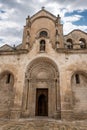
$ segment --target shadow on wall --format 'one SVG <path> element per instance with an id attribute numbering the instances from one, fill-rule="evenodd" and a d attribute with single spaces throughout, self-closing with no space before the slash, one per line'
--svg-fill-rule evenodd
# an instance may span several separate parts
<path id="1" fill-rule="evenodd" d="M 14 87 L 14 77 L 12 73 L 8 71 L 6 71 L 0 74 L 0 118 L 10 118 L 10 112 L 13 105 L 14 99 L 14 90 L 13 85 Z"/>

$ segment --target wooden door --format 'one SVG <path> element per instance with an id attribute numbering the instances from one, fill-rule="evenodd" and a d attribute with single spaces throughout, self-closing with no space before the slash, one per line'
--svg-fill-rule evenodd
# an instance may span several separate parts
<path id="1" fill-rule="evenodd" d="M 37 89 L 36 92 L 36 116 L 48 116 L 48 89 Z"/>

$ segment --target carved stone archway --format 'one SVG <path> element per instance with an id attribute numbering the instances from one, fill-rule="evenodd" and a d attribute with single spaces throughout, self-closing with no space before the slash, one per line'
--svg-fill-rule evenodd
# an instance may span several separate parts
<path id="1" fill-rule="evenodd" d="M 57 67 L 57 66 L 53 61 L 48 58 L 39 58 L 35 60 L 30 63 L 27 69 L 25 76 L 25 83 L 23 95 L 22 112 L 22 116 L 26 116 L 29 117 L 33 116 L 38 115 L 36 111 L 37 101 L 37 89 L 41 90 L 43 97 L 44 97 L 43 100 L 44 101 L 46 97 L 48 103 L 47 106 L 47 114 L 43 114 L 47 116 L 48 115 L 49 117 L 53 117 L 55 114 L 56 113 L 58 114 L 58 118 L 60 118 L 61 105 L 60 104 L 60 96 L 59 79 L 59 73 Z M 44 95 L 44 90 L 47 90 L 48 96 Z M 42 101 L 41 103 L 43 104 Z M 40 94 L 39 96 L 41 96 Z"/>

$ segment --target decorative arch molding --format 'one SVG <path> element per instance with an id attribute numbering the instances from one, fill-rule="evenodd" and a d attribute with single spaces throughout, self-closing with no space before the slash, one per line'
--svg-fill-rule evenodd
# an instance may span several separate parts
<path id="1" fill-rule="evenodd" d="M 34 68 L 38 67 L 37 66 L 41 68 L 44 68 L 41 66 L 45 65 L 43 66 L 45 67 L 49 66 L 50 69 L 50 67 L 54 70 L 55 74 L 55 77 L 59 77 L 59 73 L 58 68 L 55 62 L 49 58 L 45 57 L 41 57 L 37 58 L 32 61 L 31 62 L 27 67 L 26 72 L 30 72 L 29 75 L 30 77 L 31 72 L 33 69 Z M 27 77 L 27 74 L 26 75 Z"/>
<path id="2" fill-rule="evenodd" d="M 67 66 L 67 70 L 69 70 L 68 76 L 67 74 L 69 81 L 70 86 L 71 84 L 71 80 L 73 75 L 78 72 L 78 73 L 82 73 L 87 74 L 87 67 L 86 69 L 87 64 L 85 64 L 87 63 L 83 64 L 84 61 L 76 63 L 78 62 L 76 61 L 75 60 L 74 64 Z M 73 67 L 72 68 L 72 66 L 73 66 Z"/>
<path id="3" fill-rule="evenodd" d="M 87 75 L 87 74 L 86 70 L 78 70 L 80 69 L 73 71 L 71 74 L 71 81 L 72 79 L 72 78 L 76 73 L 85 75 L 86 77 Z"/>
<path id="4" fill-rule="evenodd" d="M 55 25 L 55 20 L 47 16 L 38 16 L 40 17 L 36 17 L 36 18 L 32 20 L 32 24 L 37 20 L 43 18 L 45 18 L 51 20 Z"/>
<path id="5" fill-rule="evenodd" d="M 74 66 L 75 69 L 74 69 L 71 71 L 70 72 L 68 75 L 70 87 L 71 85 L 72 79 L 74 75 L 78 73 L 79 74 L 85 75 L 86 76 L 87 75 L 87 71 L 85 67 L 83 65 L 84 69 L 82 71 L 79 67 L 78 69 L 78 66 Z M 80 64 L 79 65 L 80 67 Z"/>
<path id="6" fill-rule="evenodd" d="M 4 71 L 0 72 L 0 80 L 2 76 L 8 73 L 10 73 L 13 77 L 14 79 L 14 75 L 13 72 L 12 72 L 9 70 L 2 70 Z"/>
<path id="7" fill-rule="evenodd" d="M 48 116 L 52 116 L 52 118 L 55 114 L 55 111 L 58 115 L 58 118 L 62 117 L 61 116 L 61 112 L 60 95 L 59 78 L 59 73 L 57 65 L 51 59 L 43 57 L 40 57 L 32 61 L 31 62 L 28 66 L 26 70 L 25 78 L 25 82 L 23 94 L 22 111 L 22 116 L 32 116 L 38 115 L 34 113 L 40 113 L 35 111 L 39 109 L 36 108 L 36 106 L 38 107 L 37 101 L 39 96 L 45 94 L 46 96 L 46 100 L 48 101 L 48 105 L 46 105 L 48 109 Z M 53 97 L 53 102 L 51 102 L 51 101 Z"/>
<path id="8" fill-rule="evenodd" d="M 17 73 L 18 73 L 18 70 L 17 67 L 9 65 L 5 66 L 4 65 L 1 68 L 0 74 L 4 73 L 4 72 L 8 72 L 11 73 L 13 76 L 14 77 L 14 81 L 16 81 L 17 80 Z M 14 83 L 15 83 L 15 82 Z"/>
<path id="9" fill-rule="evenodd" d="M 47 36 L 44 38 L 48 38 L 50 35 L 49 30 L 46 28 L 40 28 L 42 29 L 38 30 L 36 34 L 37 34 L 36 38 L 42 38 L 40 36 L 40 32 L 44 31 L 47 32 Z"/>

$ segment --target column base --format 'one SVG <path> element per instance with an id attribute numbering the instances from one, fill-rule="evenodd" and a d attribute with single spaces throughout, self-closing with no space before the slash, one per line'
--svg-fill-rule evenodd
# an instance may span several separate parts
<path id="1" fill-rule="evenodd" d="M 61 112 L 60 111 L 56 111 L 54 114 L 54 118 L 57 119 L 59 119 L 60 121 L 61 117 Z"/>
<path id="2" fill-rule="evenodd" d="M 10 117 L 10 111 L 5 109 L 1 110 L 0 111 L 0 119 L 9 119 Z"/>
<path id="3" fill-rule="evenodd" d="M 30 115 L 29 110 L 25 110 L 27 111 L 22 111 L 21 114 L 21 118 L 28 118 Z"/>
<path id="4" fill-rule="evenodd" d="M 61 113 L 61 119 L 64 120 L 73 120 L 73 114 L 71 110 L 62 110 Z"/>
<path id="5" fill-rule="evenodd" d="M 20 118 L 20 114 L 21 112 L 19 108 L 15 108 L 11 109 L 10 119 L 19 119 Z"/>

